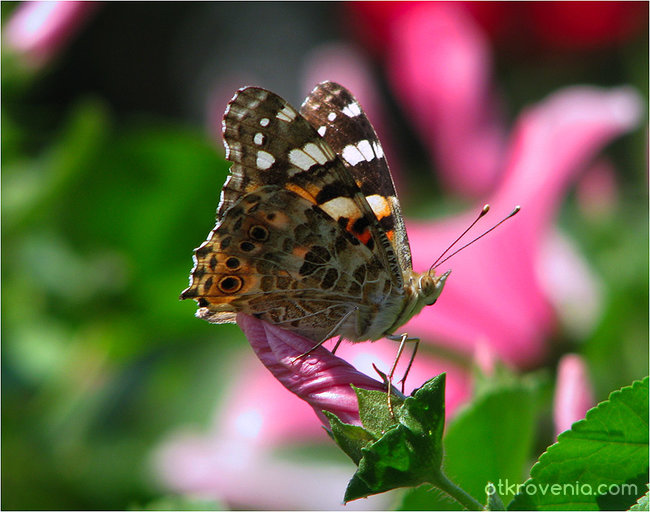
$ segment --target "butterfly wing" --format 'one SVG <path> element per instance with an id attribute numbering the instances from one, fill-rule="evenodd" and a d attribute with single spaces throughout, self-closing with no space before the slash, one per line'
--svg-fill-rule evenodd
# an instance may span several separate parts
<path id="1" fill-rule="evenodd" d="M 353 340 L 368 339 L 378 302 L 390 296 L 398 308 L 403 290 L 402 274 L 390 241 L 383 230 L 376 228 L 377 221 L 372 209 L 345 165 L 328 144 L 305 119 L 282 98 L 264 89 L 248 87 L 238 91 L 227 107 L 224 117 L 223 130 L 227 158 L 233 163 L 217 212 L 217 224 L 206 242 L 196 250 L 190 285 L 180 296 L 199 301 L 198 316 L 214 322 L 232 322 L 236 312 L 245 312 L 291 329 L 318 341 L 328 334 L 353 309 L 355 326 L 342 326 L 337 332 Z M 298 238 L 298 230 L 313 233 L 289 250 L 291 237 Z M 268 232 L 269 240 L 255 240 L 252 226 Z M 275 214 L 287 220 L 277 225 L 267 216 Z M 329 285 L 332 280 L 337 280 L 333 291 Z M 251 211 L 246 201 L 254 205 Z M 303 304 L 312 304 L 306 310 Z"/>
<path id="2" fill-rule="evenodd" d="M 231 174 L 224 187 L 218 216 L 222 215 L 242 192 L 249 192 L 262 185 L 277 185 L 292 191 L 320 208 L 375 253 L 390 272 L 396 286 L 401 287 L 403 283 L 398 261 L 391 244 L 385 232 L 380 229 L 373 229 L 376 225 L 374 213 L 349 171 L 328 144 L 299 113 L 278 95 L 261 88 L 248 87 L 238 91 L 227 107 L 223 123 L 223 133 L 226 146 L 226 158 L 232 161 Z"/>
<path id="3" fill-rule="evenodd" d="M 310 201 L 278 186 L 266 185 L 240 197 L 224 214 L 219 225 L 195 254 L 196 263 L 192 276 L 192 284 L 181 297 L 197 299 L 199 305 L 198 316 L 214 323 L 232 322 L 237 312 L 250 314 L 318 341 L 328 336 L 339 323 L 337 333 L 354 340 L 369 328 L 369 323 L 357 325 L 360 319 L 373 317 L 370 305 L 364 305 L 363 296 L 369 289 L 368 282 L 379 292 L 390 292 L 390 279 L 373 253 Z M 360 315 L 347 315 L 356 308 Z"/>
<path id="4" fill-rule="evenodd" d="M 360 188 L 374 212 L 379 224 L 390 240 L 404 272 L 409 272 L 412 268 L 410 248 L 395 188 L 382 147 L 375 131 L 359 103 L 349 91 L 339 84 L 327 81 L 316 86 L 301 107 L 301 113 L 341 159 Z"/>

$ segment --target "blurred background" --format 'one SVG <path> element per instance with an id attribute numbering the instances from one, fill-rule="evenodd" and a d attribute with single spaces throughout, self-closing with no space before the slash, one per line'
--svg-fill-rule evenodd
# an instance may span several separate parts
<path id="1" fill-rule="evenodd" d="M 555 283 L 534 285 L 545 312 L 530 341 L 518 332 L 517 354 L 509 353 L 504 340 L 488 339 L 475 347 L 465 333 L 455 346 L 451 326 L 434 368 L 446 372 L 445 356 L 454 364 L 503 360 L 513 372 L 544 369 L 550 382 L 531 462 L 552 442 L 563 367 L 584 398 L 579 415 L 618 388 L 648 374 L 648 200 L 647 163 L 648 4 L 623 2 L 459 3 L 449 4 L 298 2 L 140 3 L 2 2 L 2 505 L 3 509 L 335 508 L 354 469 L 324 433 L 312 411 L 270 380 L 236 326 L 214 326 L 194 318 L 195 303 L 178 301 L 192 266 L 192 252 L 212 229 L 221 186 L 228 172 L 219 132 L 226 101 L 243 85 L 263 85 L 298 106 L 319 80 L 339 80 L 357 95 L 377 129 L 394 172 L 405 215 L 418 229 L 434 234 L 440 223 L 505 195 L 503 182 L 518 169 L 509 156 L 519 148 L 516 138 L 551 107 L 546 98 L 575 85 L 597 86 L 605 99 L 589 99 L 586 89 L 574 90 L 571 105 L 588 135 L 572 144 L 576 155 L 540 217 L 545 232 L 561 230 L 568 257 Z M 403 493 L 353 504 L 347 508 L 400 508 Z M 454 379 L 456 405 L 472 400 L 470 376 Z M 413 254 L 430 248 L 414 232 Z M 440 253 L 454 237 L 446 234 L 431 253 Z M 512 252 L 535 246 L 515 238 Z M 517 315 L 526 315 L 525 287 Z M 553 159 L 547 166 L 549 174 L 562 167 Z M 453 308 L 464 319 L 462 299 Z M 552 258 L 540 249 L 536 262 Z M 479 247 L 465 257 L 481 258 Z M 454 275 L 464 273 L 459 259 Z M 363 349 L 379 350 L 380 341 Z"/>

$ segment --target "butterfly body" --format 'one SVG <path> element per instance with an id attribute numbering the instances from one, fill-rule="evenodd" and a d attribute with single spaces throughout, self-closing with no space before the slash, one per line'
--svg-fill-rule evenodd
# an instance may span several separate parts
<path id="1" fill-rule="evenodd" d="M 250 87 L 239 90 L 225 111 L 223 129 L 227 158 L 233 162 L 230 175 L 223 188 L 216 226 L 195 253 L 190 285 L 180 298 L 198 300 L 197 316 L 214 323 L 234 322 L 237 312 L 252 315 L 317 341 L 337 335 L 354 342 L 378 339 L 391 334 L 427 304 L 432 304 L 441 292 L 448 274 L 417 273 L 412 270 L 410 250 L 394 187 L 379 141 L 363 111 L 351 94 L 337 83 L 325 82 L 316 87 L 298 114 L 283 98 L 263 89 Z"/>

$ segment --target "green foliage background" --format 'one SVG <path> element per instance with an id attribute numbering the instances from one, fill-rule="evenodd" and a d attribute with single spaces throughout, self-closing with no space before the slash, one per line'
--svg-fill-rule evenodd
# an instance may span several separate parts
<path id="1" fill-rule="evenodd" d="M 38 74 L 24 73 L 10 55 L 2 54 L 2 504 L 4 509 L 118 509 L 143 506 L 166 507 L 149 466 L 151 452 L 162 437 L 184 424 L 207 425 L 230 372 L 231 355 L 249 349 L 236 326 L 215 328 L 194 318 L 194 303 L 177 301 L 191 267 L 191 252 L 209 232 L 227 167 L 221 149 L 196 119 L 177 108 L 157 109 L 128 90 L 122 95 L 87 81 L 74 59 L 113 41 L 109 34 L 132 8 L 136 19 L 144 19 L 141 6 L 106 6 L 61 59 Z M 557 356 L 567 350 L 582 353 L 588 362 L 598 400 L 605 399 L 609 392 L 648 374 L 648 284 L 647 137 L 644 128 L 614 144 L 607 152 L 620 171 L 621 197 L 617 211 L 597 222 L 583 217 L 570 197 L 559 221 L 576 240 L 607 288 L 605 312 L 587 340 L 558 333 Z M 514 111 L 562 85 L 585 82 L 603 85 L 633 84 L 647 94 L 647 39 L 642 38 L 615 53 L 596 54 L 580 60 L 582 69 L 552 61 L 535 66 L 502 59 L 498 77 Z M 151 23 L 169 31 L 182 7 L 152 5 Z M 145 68 L 131 78 L 135 81 L 165 65 L 165 51 L 148 48 L 153 60 L 138 62 Z M 540 428 L 530 462 L 553 441 L 548 429 Z M 414 196 L 406 211 L 428 210 L 431 199 Z M 532 412 L 526 410 L 525 443 L 531 444 Z M 428 507 L 413 494 L 403 508 Z M 2 3 L 3 21 L 16 5 Z M 536 413 L 548 411 L 549 398 L 537 405 Z M 280 51 L 283 45 L 276 42 L 260 51 Z M 331 14 L 336 7 L 316 7 Z M 413 174 L 413 184 L 423 178 Z"/>

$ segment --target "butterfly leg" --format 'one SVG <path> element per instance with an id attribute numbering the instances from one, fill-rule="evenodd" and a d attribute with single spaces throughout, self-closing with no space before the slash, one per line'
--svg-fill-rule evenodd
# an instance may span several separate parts
<path id="1" fill-rule="evenodd" d="M 408 364 L 405 372 L 403 376 L 400 380 L 401 386 L 401 391 L 404 395 L 405 389 L 405 383 L 413 363 L 419 347 L 419 342 L 420 342 L 419 338 L 410 338 L 406 341 L 410 341 L 414 343 L 413 350 Z"/>
<path id="2" fill-rule="evenodd" d="M 402 394 L 404 394 L 405 388 L 405 382 L 412 365 L 419 346 L 420 338 L 409 338 L 407 333 L 404 333 L 398 336 L 392 335 L 385 336 L 386 338 L 395 341 L 400 341 L 400 345 L 392 366 L 388 375 L 388 406 L 391 413 L 394 417 L 391 400 L 391 388 L 396 367 L 403 352 L 407 342 L 414 342 L 414 348 L 404 375 L 400 381 Z"/>
<path id="3" fill-rule="evenodd" d="M 326 341 L 331 338 L 349 317 L 351 315 L 358 310 L 357 306 L 346 313 L 324 338 L 307 351 L 300 355 L 294 358 L 294 362 L 295 361 L 304 357 L 308 355 L 322 345 Z M 342 341 L 343 337 L 342 335 L 337 342 L 332 353 L 337 349 Z"/>
<path id="4" fill-rule="evenodd" d="M 331 352 L 334 356 L 335 353 L 338 349 L 343 340 L 343 336 L 340 336 L 338 340 L 335 345 L 331 351 Z"/>

